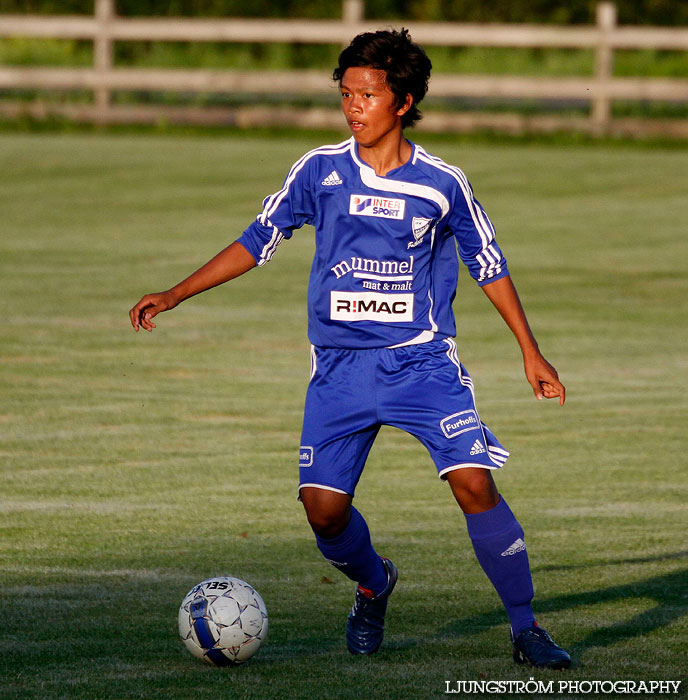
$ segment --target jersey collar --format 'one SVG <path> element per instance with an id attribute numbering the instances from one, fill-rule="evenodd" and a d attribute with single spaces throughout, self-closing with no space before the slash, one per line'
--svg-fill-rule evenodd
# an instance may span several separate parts
<path id="1" fill-rule="evenodd" d="M 360 157 L 358 153 L 358 145 L 353 136 L 349 139 L 350 145 L 350 150 L 352 158 L 359 168 L 363 180 L 370 180 L 372 175 L 374 179 L 379 180 L 394 179 L 387 176 L 382 177 L 377 175 L 372 167 L 365 163 Z M 415 143 L 407 139 L 412 149 L 412 153 L 408 161 L 392 171 L 392 173 L 400 171 L 408 165 L 415 165 L 418 153 L 418 149 Z"/>

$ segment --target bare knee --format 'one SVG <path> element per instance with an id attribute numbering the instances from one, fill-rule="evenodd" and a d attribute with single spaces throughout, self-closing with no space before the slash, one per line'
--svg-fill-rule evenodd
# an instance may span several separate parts
<path id="1" fill-rule="evenodd" d="M 447 480 L 458 503 L 464 513 L 472 514 L 486 511 L 497 505 L 499 501 L 499 495 L 490 470 L 482 468 L 475 468 L 469 467 L 448 472 Z"/>
<path id="2" fill-rule="evenodd" d="M 303 487 L 300 492 L 300 498 L 304 506 L 308 521 L 313 531 L 316 535 L 325 539 L 331 539 L 340 534 L 347 527 L 350 517 L 351 497 L 348 495 L 312 487 Z"/>
<path id="3" fill-rule="evenodd" d="M 345 517 L 335 516 L 333 514 L 319 513 L 313 513 L 306 511 L 309 524 L 316 535 L 324 539 L 333 539 L 343 532 L 349 521 L 349 514 Z"/>

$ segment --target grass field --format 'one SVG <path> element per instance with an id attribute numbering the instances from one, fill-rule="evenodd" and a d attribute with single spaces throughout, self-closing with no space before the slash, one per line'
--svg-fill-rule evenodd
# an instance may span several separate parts
<path id="1" fill-rule="evenodd" d="M 377 549 L 400 566 L 401 580 L 390 605 L 386 643 L 374 658 L 350 658 L 342 640 L 353 586 L 321 559 L 295 496 L 297 447 L 309 362 L 304 299 L 313 239 L 307 229 L 283 245 L 271 264 L 160 317 L 156 333 L 135 335 L 128 325 L 127 309 L 145 292 L 168 287 L 237 236 L 299 155 L 320 141 L 299 137 L 5 134 L 0 136 L 0 597 L 0 699 L 128 699 L 307 698 L 311 700 L 388 698 L 422 700 L 443 697 L 447 680 L 684 680 L 688 663 L 688 489 L 685 453 L 688 172 L 685 151 L 615 147 L 477 144 L 432 138 L 427 148 L 464 168 L 493 220 L 544 354 L 557 366 L 569 392 L 566 407 L 536 402 L 522 375 L 518 348 L 503 323 L 464 271 L 456 304 L 460 352 L 476 383 L 480 412 L 513 455 L 497 482 L 527 532 L 539 619 L 572 653 L 575 667 L 564 676 L 515 667 L 510 658 L 507 625 L 499 602 L 475 560 L 462 517 L 422 447 L 406 434 L 385 428 L 373 450 L 355 501 L 370 523 Z M 232 574 L 253 583 L 267 602 L 271 628 L 267 646 L 247 665 L 226 671 L 206 667 L 186 654 L 176 636 L 176 608 L 191 585 L 213 574 Z"/>

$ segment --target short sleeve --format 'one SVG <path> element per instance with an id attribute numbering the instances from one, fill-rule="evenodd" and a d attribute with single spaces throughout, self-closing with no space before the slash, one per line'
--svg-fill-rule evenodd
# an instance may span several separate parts
<path id="1" fill-rule="evenodd" d="M 483 208 L 475 198 L 470 185 L 461 172 L 462 177 L 458 185 L 448 223 L 457 240 L 460 257 L 477 283 L 482 286 L 509 274 L 505 257 L 496 241 L 494 228 Z"/>
<path id="2" fill-rule="evenodd" d="M 264 199 L 262 211 L 255 220 L 242 234 L 238 240 L 256 260 L 257 265 L 263 265 L 269 261 L 282 241 L 290 238 L 295 230 L 312 221 L 314 217 L 314 202 L 309 174 L 310 170 L 308 160 L 302 159 L 294 165 L 285 179 L 282 189 Z"/>

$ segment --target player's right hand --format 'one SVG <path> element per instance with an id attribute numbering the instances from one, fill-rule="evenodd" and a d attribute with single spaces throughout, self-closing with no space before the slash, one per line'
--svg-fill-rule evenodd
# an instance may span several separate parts
<path id="1" fill-rule="evenodd" d="M 133 327 L 137 333 L 140 327 L 149 332 L 156 328 L 156 324 L 151 320 L 158 314 L 173 308 L 179 303 L 170 291 L 166 292 L 145 295 L 141 299 L 129 312 L 130 320 Z"/>

